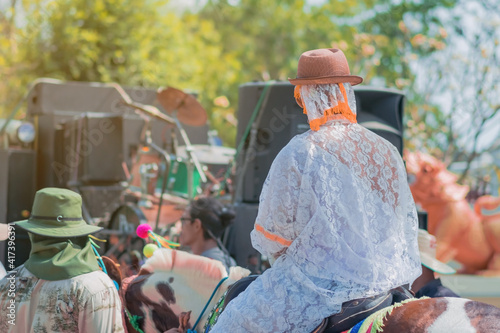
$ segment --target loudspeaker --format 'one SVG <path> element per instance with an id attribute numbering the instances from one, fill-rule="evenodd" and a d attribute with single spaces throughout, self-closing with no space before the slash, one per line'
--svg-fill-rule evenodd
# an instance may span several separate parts
<path id="1" fill-rule="evenodd" d="M 226 247 L 231 255 L 236 261 L 239 266 L 246 267 L 248 263 L 247 260 L 249 255 L 258 253 L 251 244 L 250 233 L 253 229 L 255 220 L 258 212 L 258 204 L 248 203 L 236 202 L 233 208 L 236 214 L 235 220 L 229 229 L 229 231 L 224 239 Z"/>
<path id="2" fill-rule="evenodd" d="M 260 112 L 260 116 L 256 118 L 255 128 L 256 132 L 254 145 L 249 149 L 250 133 L 246 138 L 244 148 L 240 153 L 237 162 L 235 181 L 237 186 L 241 186 L 241 198 L 236 198 L 237 201 L 252 203 L 258 203 L 262 186 L 272 163 L 279 151 L 296 135 L 309 130 L 306 116 L 296 102 L 293 96 L 293 86 L 286 82 L 278 82 L 270 85 L 267 92 L 268 97 L 264 99 Z M 259 82 L 243 84 L 239 88 L 239 96 L 237 142 L 241 140 L 260 97 L 265 87 L 265 83 Z"/>
<path id="3" fill-rule="evenodd" d="M 124 105 L 120 96 L 114 88 L 102 83 L 78 82 L 63 82 L 55 80 L 42 80 L 33 87 L 28 96 L 27 117 L 35 124 L 37 132 L 37 143 L 38 162 L 37 175 L 38 181 L 37 188 L 53 186 L 66 187 L 64 180 L 60 180 L 54 169 L 56 150 L 60 149 L 56 132 L 61 130 L 64 123 L 80 116 L 84 113 L 108 113 L 123 117 L 122 130 L 122 146 L 113 148 L 113 152 L 120 148 L 129 170 L 132 166 L 131 156 L 140 144 L 144 121 L 133 109 Z M 155 119 L 151 119 L 152 138 L 155 143 L 168 149 L 170 137 L 170 131 L 174 131 L 180 145 L 184 145 L 180 133 L 169 125 Z M 163 111 L 156 97 L 157 93 L 155 89 L 123 87 L 133 101 L 147 105 L 152 105 Z M 185 131 L 193 144 L 208 144 L 208 126 L 194 127 L 184 125 Z M 90 176 L 94 176 L 91 171 Z"/>
<path id="4" fill-rule="evenodd" d="M 53 168 L 59 180 L 67 178 L 80 184 L 115 183 L 126 180 L 123 165 L 124 160 L 123 151 L 123 117 L 119 115 L 98 113 L 83 113 L 63 124 L 63 142 L 55 141 L 55 151 L 62 152 L 58 164 L 54 163 Z M 62 150 L 58 145 L 64 145 Z"/>
<path id="5" fill-rule="evenodd" d="M 357 120 L 359 124 L 367 128 L 387 140 L 395 146 L 402 156 L 403 152 L 403 125 L 402 121 L 405 103 L 405 96 L 403 92 L 393 89 L 385 89 L 369 87 L 360 87 L 354 86 L 357 110 Z"/>
<path id="6" fill-rule="evenodd" d="M 125 188 L 120 185 L 111 185 L 109 186 L 82 186 L 78 187 L 78 191 L 82 197 L 83 205 L 93 219 L 104 221 L 109 221 L 112 213 L 122 204 Z"/>
<path id="7" fill-rule="evenodd" d="M 0 188 L 0 223 L 7 223 L 25 219 L 29 217 L 35 193 L 35 177 L 36 155 L 34 151 L 22 149 L 10 149 L 6 150 L 0 150 L 0 184 L 3 184 Z M 14 264 L 16 267 L 22 264 L 28 259 L 31 248 L 31 246 L 27 232 L 19 228 L 15 228 L 15 251 L 7 251 L 8 242 L 1 242 L 6 245 L 0 248 L 0 259 L 7 265 L 7 259 L 12 258 L 8 252 L 14 253 Z M 9 266 L 5 265 L 6 269 L 10 270 Z"/>
<path id="8" fill-rule="evenodd" d="M 309 130 L 307 116 L 303 114 L 303 110 L 297 105 L 293 94 L 294 86 L 287 82 L 270 83 L 267 98 L 263 99 L 260 113 L 255 120 L 253 127 L 255 135 L 255 143 L 249 148 L 251 134 L 247 135 L 243 148 L 238 157 L 235 179 L 235 184 L 238 190 L 235 200 L 250 203 L 258 203 L 263 184 L 272 163 L 279 151 L 296 135 Z M 354 87 L 357 106 L 357 115 L 358 123 L 367 128 L 394 144 L 401 154 L 403 148 L 402 127 L 402 119 L 404 104 L 404 94 L 398 90 L 363 87 Z M 254 82 L 241 85 L 239 89 L 239 96 L 237 142 L 241 141 L 258 101 L 264 90 L 266 83 L 262 82 Z"/>

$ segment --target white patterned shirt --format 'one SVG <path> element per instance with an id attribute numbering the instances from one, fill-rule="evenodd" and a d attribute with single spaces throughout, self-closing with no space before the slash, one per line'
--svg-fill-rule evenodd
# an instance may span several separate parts
<path id="1" fill-rule="evenodd" d="M 33 275 L 28 269 L 22 265 L 0 280 L 0 332 L 46 333 L 59 332 L 78 332 L 93 333 L 124 332 L 121 311 L 121 303 L 117 290 L 112 281 L 104 272 L 96 271 L 80 275 L 70 279 L 51 281 L 40 279 Z"/>

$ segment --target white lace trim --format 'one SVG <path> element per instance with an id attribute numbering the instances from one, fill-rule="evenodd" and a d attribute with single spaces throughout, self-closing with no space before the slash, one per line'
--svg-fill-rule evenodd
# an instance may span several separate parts
<path id="1" fill-rule="evenodd" d="M 337 84 L 304 85 L 299 87 L 300 97 L 298 104 L 305 108 L 309 123 L 314 131 L 320 128 L 317 124 L 321 120 L 321 124 L 331 120 L 347 119 L 352 122 L 355 122 L 356 108 L 356 102 L 353 87 L 348 83 L 341 84 L 345 90 L 347 101 L 347 106 L 341 87 Z"/>
<path id="2" fill-rule="evenodd" d="M 265 231 L 254 229 L 251 234 L 253 246 L 265 256 L 278 258 L 273 266 L 251 284 L 241 295 L 231 302 L 220 317 L 212 332 L 310 332 L 319 325 L 322 319 L 338 312 L 345 301 L 374 295 L 403 284 L 412 283 L 421 273 L 417 239 L 418 226 L 416 209 L 407 181 L 404 165 L 397 149 L 385 140 L 359 125 L 345 121 L 329 121 L 316 132 L 310 131 L 295 137 L 278 155 L 272 165 L 262 191 L 256 224 Z"/>
<path id="3" fill-rule="evenodd" d="M 309 121 L 320 118 L 324 115 L 324 111 L 328 109 L 333 108 L 338 105 L 339 102 L 345 102 L 343 95 L 338 84 L 320 84 L 318 85 L 304 85 L 300 87 L 301 96 L 305 107 L 306 107 Z M 348 83 L 343 83 L 344 88 L 345 88 L 349 106 L 352 112 L 356 115 L 356 102 L 353 87 Z"/>

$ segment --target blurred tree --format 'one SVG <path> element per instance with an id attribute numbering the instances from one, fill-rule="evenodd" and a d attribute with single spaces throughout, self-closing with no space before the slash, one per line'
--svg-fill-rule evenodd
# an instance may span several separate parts
<path id="1" fill-rule="evenodd" d="M 7 38 L 18 49 L 0 57 L 0 71 L 9 71 L 12 80 L 0 86 L 12 102 L 2 108 L 6 113 L 26 90 L 26 83 L 38 77 L 51 77 L 67 80 L 108 82 L 113 81 L 126 85 L 139 85 L 155 87 L 169 85 L 184 89 L 196 90 L 202 103 L 208 111 L 211 125 L 216 128 L 226 145 L 234 145 L 236 128 L 234 117 L 239 84 L 256 80 L 284 80 L 295 75 L 298 57 L 305 50 L 324 47 L 338 47 L 344 50 L 350 61 L 351 72 L 365 76 L 365 84 L 383 85 L 407 89 L 414 76 L 409 63 L 420 55 L 434 52 L 444 46 L 443 37 L 438 28 L 440 19 L 435 15 L 436 9 L 453 5 L 453 0 L 424 0 L 420 1 L 370 0 L 335 2 L 325 1 L 316 5 L 304 0 L 211 0 L 199 5 L 196 10 L 173 11 L 166 0 L 95 0 L 90 6 L 88 0 L 11 0 L 10 11 L 0 17 L 3 31 L 14 29 L 14 42 Z M 226 98 L 229 103 L 216 104 L 217 98 Z"/>
<path id="2" fill-rule="evenodd" d="M 18 18 L 19 4 L 16 0 L 0 3 L 0 100 L 0 116 L 7 114 L 7 110 L 12 110 L 20 101 L 25 92 L 25 88 L 30 81 L 32 81 L 34 76 L 24 75 L 21 73 L 29 73 L 34 67 L 28 62 L 24 61 L 24 48 L 27 37 L 25 32 L 16 25 L 16 18 Z"/>
<path id="3" fill-rule="evenodd" d="M 259 80 L 284 80 L 295 75 L 298 57 L 305 50 L 327 47 L 338 47 L 346 53 L 351 67 L 351 72 L 362 75 L 365 79 L 365 84 L 374 84 L 405 89 L 414 77 L 408 62 L 422 54 L 428 54 L 444 47 L 443 37 L 438 29 L 432 29 L 439 24 L 439 19 L 436 15 L 436 9 L 451 7 L 455 0 L 425 0 L 416 2 L 385 0 L 368 0 L 337 2 L 324 2 L 318 5 L 312 5 L 306 0 L 242 0 L 238 1 L 224 0 L 209 0 L 200 12 L 200 17 L 212 21 L 221 36 L 222 53 L 233 54 L 240 63 L 241 68 L 235 68 L 238 83 Z M 237 100 L 237 87 L 236 85 L 226 92 L 232 104 Z"/>
<path id="4" fill-rule="evenodd" d="M 417 68 L 421 72 L 420 81 L 414 85 L 415 98 L 414 103 L 410 106 L 407 136 L 407 146 L 413 149 L 425 150 L 441 159 L 448 165 L 458 161 L 465 162 L 459 181 L 464 181 L 469 173 L 473 161 L 481 158 L 484 154 L 500 150 L 500 141 L 498 136 L 500 112 L 500 98 L 498 92 L 500 85 L 500 59 L 498 55 L 500 50 L 500 4 L 493 0 L 465 1 L 461 0 L 445 23 L 450 29 L 450 34 L 442 33 L 446 38 L 447 48 L 421 60 Z"/>
<path id="5" fill-rule="evenodd" d="M 235 146 L 235 127 L 234 116 L 238 98 L 238 88 L 242 83 L 253 81 L 285 80 L 289 77 L 293 76 L 296 69 L 298 57 L 304 50 L 321 47 L 331 47 L 331 40 L 337 40 L 341 32 L 331 28 L 335 26 L 327 16 L 320 15 L 316 8 L 308 8 L 303 0 L 288 0 L 284 1 L 258 0 L 229 1 L 225 0 L 209 0 L 199 12 L 199 18 L 213 23 L 215 28 L 220 35 L 220 45 L 224 56 L 234 59 L 234 64 L 221 68 L 231 80 L 225 82 L 219 81 L 213 83 L 224 87 L 220 94 L 227 96 L 231 106 L 223 111 L 214 111 L 214 119 L 221 135 L 225 132 L 222 128 L 232 128 L 231 135 L 223 137 L 226 144 Z"/>
<path id="6" fill-rule="evenodd" d="M 153 43 L 156 37 L 155 33 L 160 31 L 155 6 L 159 1 L 148 1 L 148 5 L 144 5 L 142 1 L 132 0 L 93 1 L 91 7 L 86 0 L 63 0 L 59 1 L 37 0 L 13 1 L 9 12 L 12 29 L 16 29 L 12 43 L 13 47 L 10 68 L 20 83 L 9 82 L 9 96 L 18 100 L 26 91 L 28 83 L 39 77 L 51 77 L 64 80 L 116 82 L 133 85 L 141 85 L 145 80 L 145 73 L 156 59 L 149 58 L 157 43 Z M 13 103 L 9 103 L 2 111 L 9 112 Z"/>
<path id="7" fill-rule="evenodd" d="M 214 100 L 223 89 L 234 83 L 229 76 L 234 72 L 223 70 L 228 66 L 238 66 L 230 56 L 221 56 L 219 44 L 220 39 L 211 22 L 201 20 L 194 14 L 187 13 L 180 15 L 168 7 L 168 0 L 97 0 L 90 3 L 86 0 L 28 0 L 17 2 L 13 0 L 7 12 L 0 16 L 0 27 L 5 33 L 0 38 L 0 45 L 7 46 L 0 55 L 0 72 L 3 78 L 9 78 L 8 84 L 4 79 L 0 86 L 0 93 L 4 94 L 0 113 L 8 114 L 26 92 L 28 83 L 39 77 L 49 77 L 70 81 L 116 82 L 129 86 L 146 86 L 155 88 L 167 85 L 198 92 L 203 105 L 209 109 Z"/>

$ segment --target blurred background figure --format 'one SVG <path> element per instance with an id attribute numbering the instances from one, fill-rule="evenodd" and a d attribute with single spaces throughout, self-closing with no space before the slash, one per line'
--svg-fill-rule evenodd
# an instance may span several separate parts
<path id="1" fill-rule="evenodd" d="M 425 296 L 432 297 L 461 297 L 449 289 L 441 284 L 441 280 L 435 277 L 435 273 L 443 275 L 452 274 L 456 273 L 455 269 L 448 265 L 436 259 L 436 238 L 425 230 L 419 228 L 418 235 L 418 242 L 422 266 L 422 275 L 415 280 L 411 288 L 417 298 Z"/>
<path id="2" fill-rule="evenodd" d="M 229 272 L 229 267 L 236 266 L 236 262 L 229 254 L 220 239 L 225 229 L 234 221 L 235 215 L 234 211 L 222 205 L 217 199 L 209 197 L 202 197 L 191 203 L 186 210 L 181 218 L 182 226 L 179 238 L 179 243 L 183 246 L 188 246 L 193 254 L 199 255 L 221 261 Z"/>
<path id="3" fill-rule="evenodd" d="M 259 264 L 259 260 L 257 255 L 256 254 L 252 254 L 248 256 L 247 263 L 247 267 L 245 267 L 251 271 L 251 274 L 261 274 L 262 272 L 261 265 Z"/>

